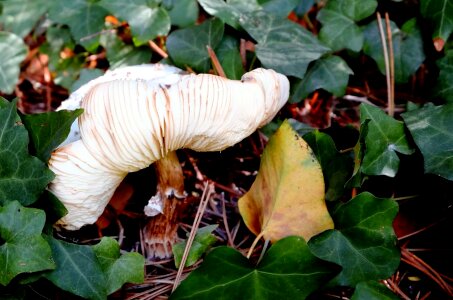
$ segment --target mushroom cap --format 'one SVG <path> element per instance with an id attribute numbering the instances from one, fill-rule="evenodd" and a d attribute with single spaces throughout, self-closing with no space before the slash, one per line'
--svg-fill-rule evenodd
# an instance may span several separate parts
<path id="1" fill-rule="evenodd" d="M 115 189 L 127 173 L 139 170 L 166 156 L 168 152 L 183 148 L 188 148 L 198 151 L 220 151 L 239 142 L 270 121 L 286 102 L 289 94 L 289 83 L 286 77 L 271 70 L 257 69 L 245 74 L 240 81 L 226 79 L 218 76 L 206 74 L 174 74 L 172 69 L 169 75 L 142 78 L 136 75 L 124 77 L 97 79 L 81 89 L 83 114 L 79 117 L 81 140 L 56 150 L 49 162 L 49 166 L 56 176 L 49 188 L 65 204 L 69 213 L 59 222 L 71 229 L 76 229 L 85 223 L 94 222 L 102 212 Z M 81 219 L 79 210 L 83 207 L 86 216 Z M 91 188 L 89 182 L 93 182 Z"/>

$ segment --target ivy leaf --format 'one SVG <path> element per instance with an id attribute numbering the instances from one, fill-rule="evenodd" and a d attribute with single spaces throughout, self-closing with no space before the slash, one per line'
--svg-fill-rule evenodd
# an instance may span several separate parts
<path id="1" fill-rule="evenodd" d="M 294 87 L 294 91 L 292 97 L 292 102 L 298 102 L 302 99 L 304 99 L 312 92 L 319 89 L 323 89 L 338 97 L 340 97 L 344 95 L 349 79 L 349 75 L 353 75 L 353 72 L 342 58 L 335 56 L 328 56 L 316 60 L 311 67 L 309 67 L 308 71 L 302 80 Z"/>
<path id="2" fill-rule="evenodd" d="M 125 66 L 137 65 L 150 62 L 152 54 L 148 47 L 135 47 L 131 45 L 126 45 L 114 32 L 110 32 L 105 34 L 101 37 L 100 43 L 106 50 L 106 54 L 110 65 L 109 69 L 113 70 L 114 69 Z"/>
<path id="3" fill-rule="evenodd" d="M 199 229 L 196 234 L 187 259 L 184 267 L 188 267 L 196 263 L 207 250 L 217 242 L 217 238 L 211 233 L 219 226 L 217 225 L 209 225 Z M 187 240 L 174 244 L 172 248 L 176 268 L 179 268 L 185 248 L 187 244 Z"/>
<path id="4" fill-rule="evenodd" d="M 27 131 L 23 125 L 17 123 L 18 117 L 16 110 L 16 105 L 17 99 L 10 103 L 5 101 L 0 110 L 0 205 L 4 205 L 10 201 L 17 200 L 23 205 L 29 205 L 36 201 L 46 186 L 54 177 L 53 173 L 48 169 L 44 163 L 37 158 L 28 154 L 28 145 L 29 141 Z M 4 101 L 2 97 L 0 101 Z"/>
<path id="5" fill-rule="evenodd" d="M 369 193 L 361 193 L 347 203 L 340 205 L 332 215 L 336 229 L 327 231 L 311 239 L 309 243 L 310 250 L 318 257 L 337 264 L 343 267 L 342 271 L 332 280 L 330 284 L 354 287 L 358 282 L 369 280 L 378 280 L 387 278 L 394 273 L 400 262 L 399 250 L 396 245 L 397 240 L 393 230 L 392 223 L 398 211 L 398 205 L 394 200 L 378 198 Z"/>
<path id="6" fill-rule="evenodd" d="M 55 267 L 52 259 L 50 247 L 41 235 L 45 221 L 45 214 L 42 210 L 22 207 L 17 201 L 13 201 L 3 207 L 0 207 L 0 284 L 5 286 L 17 275 L 23 273 L 29 273 L 51 269 Z"/>
<path id="7" fill-rule="evenodd" d="M 143 283 L 144 279 L 144 258 L 140 254 L 131 252 L 120 255 L 120 248 L 116 240 L 104 236 L 99 244 L 93 246 L 93 250 L 99 261 L 102 270 L 105 274 L 107 279 L 107 294 L 111 294 L 120 288 L 126 282 L 138 284 Z"/>
<path id="8" fill-rule="evenodd" d="M 1 52 L 0 61 L 0 91 L 9 94 L 13 92 L 19 76 L 20 70 L 20 63 L 25 59 L 27 52 L 27 48 L 22 39 L 13 33 L 3 32 L 0 31 L 0 54 Z"/>
<path id="9" fill-rule="evenodd" d="M 346 154 L 340 154 L 337 150 L 334 142 L 329 135 L 316 131 L 312 132 L 304 135 L 304 139 L 309 145 L 313 151 L 321 165 L 326 183 L 326 200 L 331 201 L 336 200 L 344 194 L 344 186 L 351 174 L 352 159 Z"/>
<path id="10" fill-rule="evenodd" d="M 203 7 L 203 9 L 211 15 L 215 16 L 222 20 L 222 21 L 236 29 L 239 29 L 239 19 L 242 14 L 262 9 L 256 0 L 243 1 L 241 0 L 230 0 L 225 2 L 224 0 L 198 0 L 199 4 Z"/>
<path id="11" fill-rule="evenodd" d="M 52 250 L 52 257 L 55 259 L 56 269 L 43 275 L 58 287 L 66 291 L 85 298 L 94 299 L 106 299 L 107 295 L 107 280 L 102 270 L 98 260 L 93 250 L 90 246 L 73 244 L 58 240 L 48 236 L 47 240 Z"/>
<path id="12" fill-rule="evenodd" d="M 31 31 L 38 22 L 42 16 L 46 13 L 50 6 L 50 2 L 46 0 L 3 0 L 1 3 L 3 7 L 3 11 L 0 11 L 0 24 L 2 24 L 2 30 L 11 32 L 23 38 Z"/>
<path id="13" fill-rule="evenodd" d="M 362 163 L 362 172 L 369 175 L 384 175 L 390 177 L 394 177 L 398 170 L 400 161 L 396 152 L 408 155 L 412 154 L 414 151 L 407 141 L 404 129 L 404 124 L 385 114 L 380 108 L 366 104 L 361 104 L 360 110 L 361 112 L 361 121 L 369 119 L 368 130 L 365 140 L 366 148 L 364 157 Z"/>
<path id="14" fill-rule="evenodd" d="M 313 236 L 325 230 L 333 228 L 333 222 L 327 210 L 324 198 L 325 189 L 322 171 L 318 161 L 306 142 L 292 129 L 289 123 L 285 121 L 270 139 L 262 155 L 260 167 L 256 178 L 250 189 L 244 196 L 240 198 L 238 204 L 240 213 L 247 227 L 256 235 L 263 234 L 264 239 L 274 242 L 286 236 L 295 235 L 301 236 L 308 240 Z"/>
<path id="15" fill-rule="evenodd" d="M 79 109 L 72 111 L 64 110 L 60 111 L 26 115 L 22 115 L 22 120 L 29 133 L 37 157 L 41 159 L 43 162 L 47 162 L 51 155 L 52 151 L 56 149 L 66 138 L 70 131 L 71 126 L 75 119 L 82 114 L 83 109 Z"/>
<path id="16" fill-rule="evenodd" d="M 320 40 L 330 47 L 334 52 L 343 49 L 349 49 L 357 52 L 361 50 L 363 45 L 363 34 L 361 28 L 355 23 L 373 14 L 377 6 L 377 0 L 330 0 L 324 8 L 319 11 L 317 18 L 323 25 L 319 33 Z"/>
<path id="17" fill-rule="evenodd" d="M 312 292 L 317 289 L 337 271 L 335 267 L 313 256 L 303 239 L 299 237 L 287 237 L 275 243 L 265 255 L 256 268 L 239 252 L 231 248 L 223 246 L 213 249 L 206 257 L 202 265 L 191 273 L 181 284 L 171 296 L 170 299 L 284 299 L 304 299 Z"/>
<path id="18" fill-rule="evenodd" d="M 214 49 L 221 41 L 223 36 L 224 28 L 223 22 L 217 19 L 212 19 L 204 22 L 200 25 L 195 25 L 182 29 L 176 30 L 169 34 L 166 44 L 170 56 L 177 66 L 182 68 L 188 66 L 200 72 L 208 72 L 210 67 L 210 59 L 206 47 L 209 46 Z"/>
<path id="19" fill-rule="evenodd" d="M 440 106 L 427 105 L 420 109 L 415 110 L 402 114 L 404 120 L 416 144 L 423 155 L 425 172 L 435 174 L 443 177 L 449 180 L 453 180 L 453 155 L 452 151 L 453 139 L 453 125 L 452 121 L 453 111 L 453 103 Z"/>
<path id="20" fill-rule="evenodd" d="M 453 50 L 451 50 L 446 52 L 445 56 L 437 61 L 437 66 L 439 67 L 440 71 L 435 90 L 437 95 L 442 98 L 451 103 L 453 103 L 453 85 L 450 83 L 453 82 Z"/>
<path id="21" fill-rule="evenodd" d="M 89 51 L 95 51 L 99 43 L 99 33 L 104 29 L 104 19 L 109 13 L 95 1 L 85 0 L 74 0 L 72 1 L 54 1 L 49 11 L 49 18 L 56 23 L 68 25 L 73 36 L 77 43 L 79 43 L 85 47 Z"/>
<path id="22" fill-rule="evenodd" d="M 309 63 L 319 58 L 324 54 L 331 50 L 321 45 L 317 38 L 301 26 L 286 19 L 277 18 L 262 11 L 258 11 L 253 13 L 247 14 L 240 18 L 240 24 L 258 43 L 256 46 L 256 55 L 264 66 L 286 75 L 291 75 L 299 78 L 303 78 L 306 72 Z"/>
<path id="23" fill-rule="evenodd" d="M 364 299 L 369 300 L 396 300 L 400 299 L 386 287 L 382 284 L 378 282 L 374 281 L 366 281 L 358 283 L 356 286 L 354 293 L 350 299 L 353 300 L 360 300 Z"/>
<path id="24" fill-rule="evenodd" d="M 164 0 L 163 4 L 167 10 L 171 21 L 171 24 L 177 26 L 182 27 L 186 27 L 195 24 L 198 18 L 199 14 L 199 10 L 197 0 Z"/>
<path id="25" fill-rule="evenodd" d="M 270 14 L 274 15 L 275 17 L 282 18 L 286 18 L 289 14 L 301 1 L 299 0 L 258 0 L 259 4 L 263 7 L 263 10 Z"/>
<path id="26" fill-rule="evenodd" d="M 453 31 L 453 0 L 420 0 L 420 10 L 421 14 L 431 22 L 434 26 L 434 30 L 432 36 L 437 50 L 441 51 L 445 43 L 448 39 L 450 35 Z M 437 47 L 436 43 L 439 43 Z"/>
<path id="27" fill-rule="evenodd" d="M 422 36 L 414 18 L 404 23 L 400 30 L 394 22 L 390 20 L 390 26 L 392 34 L 394 56 L 395 80 L 398 83 L 406 83 L 411 75 L 415 73 L 425 59 Z M 367 25 L 364 30 L 365 40 L 363 51 L 375 60 L 381 73 L 385 75 L 385 63 L 380 36 L 377 21 L 374 21 Z M 384 32 L 386 32 L 386 28 L 385 21 L 383 21 Z"/>
<path id="28" fill-rule="evenodd" d="M 70 89 L 71 93 L 74 92 L 82 86 L 92 80 L 105 74 L 104 73 L 103 71 L 99 69 L 85 69 L 85 68 L 81 70 L 80 75 L 76 82 L 74 82 Z"/>
<path id="29" fill-rule="evenodd" d="M 368 133 L 368 125 L 371 119 L 366 119 L 361 122 L 359 138 L 354 148 L 354 167 L 352 177 L 347 181 L 345 186 L 349 188 L 361 187 L 366 178 L 361 170 L 363 158 L 365 153 L 366 146 L 365 145 L 365 138 Z"/>
<path id="30" fill-rule="evenodd" d="M 216 49 L 216 53 L 225 73 L 227 78 L 232 79 L 239 80 L 244 73 L 244 69 L 242 63 L 242 61 L 239 50 L 239 44 L 237 39 L 231 36 L 225 36 L 222 41 Z"/>
<path id="31" fill-rule="evenodd" d="M 101 0 L 100 3 L 103 7 L 117 17 L 127 21 L 130 26 L 133 36 L 134 44 L 137 46 L 147 43 L 158 36 L 164 36 L 168 34 L 171 24 L 170 17 L 165 9 L 159 6 L 161 1 L 155 0 L 135 0 L 126 2 L 121 0 Z"/>

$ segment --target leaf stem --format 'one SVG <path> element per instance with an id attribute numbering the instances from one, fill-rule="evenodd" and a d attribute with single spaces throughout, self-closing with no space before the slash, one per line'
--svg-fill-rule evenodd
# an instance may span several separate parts
<path id="1" fill-rule="evenodd" d="M 265 233 L 265 231 L 262 231 L 255 239 L 252 244 L 247 255 L 248 260 L 249 259 L 254 249 L 259 241 L 263 236 Z"/>

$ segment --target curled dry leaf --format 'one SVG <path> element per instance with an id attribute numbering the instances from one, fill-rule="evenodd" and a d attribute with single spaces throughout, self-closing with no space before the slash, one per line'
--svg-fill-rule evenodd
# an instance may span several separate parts
<path id="1" fill-rule="evenodd" d="M 321 232 L 334 227 L 333 221 L 327 210 L 324 197 L 324 182 L 321 167 L 309 146 L 291 127 L 289 123 L 285 121 L 270 140 L 263 153 L 260 167 L 257 177 L 250 190 L 239 201 L 239 209 L 246 225 L 255 235 L 262 234 L 265 239 L 274 242 L 286 236 L 295 235 L 301 236 L 308 240 L 313 236 Z"/>

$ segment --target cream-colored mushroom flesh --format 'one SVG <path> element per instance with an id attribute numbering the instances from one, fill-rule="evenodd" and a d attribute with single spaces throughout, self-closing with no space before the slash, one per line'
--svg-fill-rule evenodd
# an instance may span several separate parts
<path id="1" fill-rule="evenodd" d="M 243 75 L 241 81 L 229 80 L 218 76 L 205 74 L 195 75 L 178 75 L 178 79 L 169 84 L 155 84 L 152 79 L 117 79 L 93 84 L 85 91 L 81 104 L 85 111 L 79 119 L 81 139 L 56 150 L 49 161 L 49 166 L 57 177 L 48 187 L 66 206 L 68 214 L 58 222 L 68 229 L 77 229 L 86 224 L 94 223 L 103 211 L 114 191 L 121 181 L 127 174 L 144 168 L 164 157 L 170 152 L 182 148 L 187 148 L 199 151 L 220 151 L 239 142 L 272 119 L 288 99 L 289 91 L 289 83 L 286 77 L 271 70 L 257 69 Z"/>

